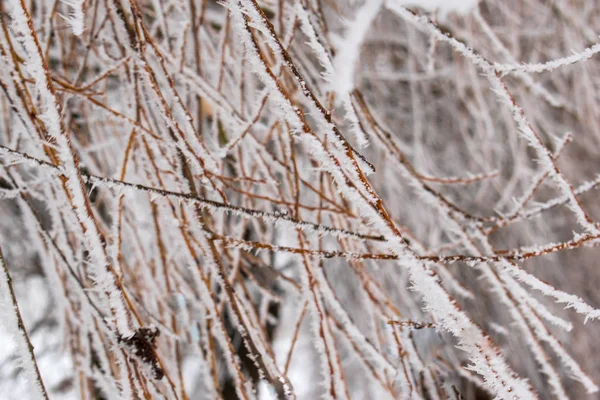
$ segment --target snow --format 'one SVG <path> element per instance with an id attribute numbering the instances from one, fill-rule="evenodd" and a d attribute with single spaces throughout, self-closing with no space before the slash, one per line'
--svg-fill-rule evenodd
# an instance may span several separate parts
<path id="1" fill-rule="evenodd" d="M 407 7 L 418 7 L 432 11 L 438 11 L 442 17 L 447 15 L 452 12 L 461 13 L 467 13 L 477 6 L 480 0 L 395 0 L 394 3 Z"/>

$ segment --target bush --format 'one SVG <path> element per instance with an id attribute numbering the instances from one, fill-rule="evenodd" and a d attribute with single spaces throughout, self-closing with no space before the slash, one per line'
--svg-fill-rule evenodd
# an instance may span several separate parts
<path id="1" fill-rule="evenodd" d="M 597 392 L 598 353 L 593 334 L 600 316 L 595 247 L 600 236 L 592 194 L 597 187 L 598 117 L 598 10 L 584 1 L 482 1 L 465 14 L 402 7 L 402 1 L 370 0 L 360 6 L 333 1 L 195 1 L 99 0 L 39 1 L 0 1 L 0 160 L 1 313 L 0 392 L 11 398 L 146 399 L 363 398 L 583 398 Z"/>

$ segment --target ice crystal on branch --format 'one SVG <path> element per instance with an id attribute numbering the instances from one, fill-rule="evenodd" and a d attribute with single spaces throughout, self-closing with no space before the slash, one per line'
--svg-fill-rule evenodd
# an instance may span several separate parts
<path id="1" fill-rule="evenodd" d="M 0 0 L 0 289 L 0 392 L 19 398 L 138 399 L 296 399 L 591 398 L 597 395 L 599 373 L 594 335 L 600 316 L 595 259 L 600 236 L 594 193 L 600 184 L 597 164 L 599 103 L 595 92 L 599 76 L 598 11 L 583 1 L 412 1 L 228 0 L 224 1 L 94 0 Z"/>

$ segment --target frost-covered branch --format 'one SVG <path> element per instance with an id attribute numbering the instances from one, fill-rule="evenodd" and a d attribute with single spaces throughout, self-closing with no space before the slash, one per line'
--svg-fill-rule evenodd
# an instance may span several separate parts
<path id="1" fill-rule="evenodd" d="M 35 358 L 25 345 L 0 349 L 0 391 L 19 398 L 194 399 L 368 399 L 581 398 L 597 392 L 598 370 L 592 332 L 598 323 L 600 299 L 595 290 L 596 258 L 600 237 L 594 193 L 600 183 L 597 164 L 600 103 L 596 91 L 600 69 L 596 34 L 599 13 L 583 1 L 391 1 L 228 0 L 224 2 L 137 0 L 0 0 L 0 238 L 18 297 L 20 315 L 9 301 L 0 308 L 11 322 L 21 315 L 36 346 Z M 27 374 L 29 386 L 14 377 Z"/>
<path id="2" fill-rule="evenodd" d="M 31 342 L 21 315 L 15 294 L 13 289 L 12 282 L 4 257 L 0 248 L 0 263 L 2 268 L 0 270 L 0 315 L 2 316 L 3 326 L 15 342 L 17 362 L 24 372 L 26 377 L 31 396 L 40 399 L 49 399 L 40 373 L 34 352 L 34 348 Z"/>

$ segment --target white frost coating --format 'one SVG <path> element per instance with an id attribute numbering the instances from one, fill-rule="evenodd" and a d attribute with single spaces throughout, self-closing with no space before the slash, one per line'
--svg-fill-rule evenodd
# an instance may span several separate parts
<path id="1" fill-rule="evenodd" d="M 297 2 L 296 7 L 296 12 L 300 22 L 300 27 L 302 31 L 309 39 L 308 44 L 312 49 L 317 57 L 318 61 L 325 70 L 323 74 L 325 79 L 330 82 L 333 78 L 334 68 L 329 54 L 319 40 L 310 19 L 309 14 L 301 2 Z"/>
<path id="2" fill-rule="evenodd" d="M 350 99 L 350 94 L 354 89 L 354 79 L 356 66 L 361 52 L 361 48 L 367 33 L 374 20 L 377 16 L 383 4 L 383 0 L 367 0 L 361 8 L 356 13 L 355 19 L 347 24 L 346 34 L 345 37 L 336 39 L 335 44 L 337 52 L 333 60 L 333 64 L 334 70 L 330 77 L 330 84 L 334 92 L 337 96 L 337 100 L 343 105 L 346 113 L 345 117 L 351 123 L 352 129 L 360 147 L 365 147 L 368 143 L 364 134 L 360 129 L 358 125 L 358 120 Z"/>
<path id="3" fill-rule="evenodd" d="M 556 354 L 561 362 L 570 373 L 571 378 L 580 382 L 586 389 L 588 393 L 594 393 L 598 392 L 599 388 L 592 380 L 581 368 L 578 364 L 566 351 L 560 343 L 548 330 L 537 316 L 534 310 L 528 305 L 522 303 L 520 310 L 531 326 L 537 337 L 548 344 Z M 509 283 L 513 279 L 509 277 L 507 281 L 517 296 L 524 298 L 528 296 L 526 292 L 516 283 Z M 551 383 L 553 386 L 557 383 Z"/>
<path id="4" fill-rule="evenodd" d="M 538 338 L 548 342 L 563 362 L 583 384 L 589 392 L 594 390 L 595 385 L 579 366 L 561 346 L 556 347 L 556 340 L 547 330 L 536 315 L 532 319 L 525 314 L 532 308 L 523 300 L 530 297 L 525 291 L 506 271 L 501 269 L 496 262 L 496 270 L 502 271 L 502 287 L 493 290 L 501 297 L 501 301 L 508 306 L 508 310 L 524 335 L 531 351 L 540 365 L 542 370 L 548 377 L 548 382 L 558 398 L 568 398 L 556 371 L 549 363 L 543 349 L 539 344 Z M 489 254 L 494 251 L 491 244 L 479 234 L 485 252 Z M 485 265 L 484 272 L 490 281 L 499 281 L 491 274 L 492 268 Z M 518 310 L 514 306 L 515 302 L 508 297 L 507 292 L 515 299 Z M 513 265 L 505 260 L 501 261 L 508 265 Z"/>
<path id="5" fill-rule="evenodd" d="M 0 254 L 0 318 L 2 329 L 6 331 L 13 340 L 16 348 L 15 352 L 17 364 L 23 371 L 26 380 L 29 386 L 29 394 L 36 399 L 47 399 L 40 383 L 40 379 L 35 364 L 35 360 L 30 352 L 27 339 L 24 332 L 20 327 L 20 322 L 17 316 L 17 304 L 13 302 L 9 285 L 9 278 L 3 257 Z"/>
<path id="6" fill-rule="evenodd" d="M 571 322 L 565 320 L 553 314 L 548 310 L 546 306 L 539 302 L 535 297 L 529 295 L 523 298 L 529 305 L 530 307 L 534 309 L 539 316 L 554 325 L 563 329 L 568 332 L 572 331 L 573 326 Z"/>
<path id="7" fill-rule="evenodd" d="M 231 373 L 235 382 L 235 390 L 239 398 L 243 399 L 247 398 L 244 388 L 249 384 L 244 378 L 239 368 L 239 362 L 230 341 L 228 339 L 227 331 L 223 324 L 220 314 L 219 308 L 211 292 L 211 288 L 207 284 L 206 278 L 199 268 L 196 267 L 197 262 L 193 254 L 189 251 L 184 254 L 190 269 L 192 279 L 194 284 L 198 290 L 199 296 L 206 308 L 206 311 L 213 323 L 211 333 L 220 347 L 228 369 Z"/>
<path id="8" fill-rule="evenodd" d="M 543 99 L 555 107 L 564 107 L 568 106 L 567 101 L 559 95 L 550 93 L 542 84 L 535 82 L 529 74 L 522 72 L 515 71 L 515 75 L 537 96 Z M 481 15 L 478 8 L 475 8 L 473 15 L 480 25 L 486 35 L 495 48 L 502 54 L 505 59 L 512 63 L 516 63 L 516 61 L 512 54 L 504 45 L 494 32 L 493 30 Z"/>
<path id="9" fill-rule="evenodd" d="M 381 370 L 390 372 L 395 370 L 394 365 L 383 356 L 367 339 L 360 331 L 350 318 L 347 312 L 338 300 L 326 279 L 322 269 L 314 269 L 314 276 L 319 283 L 322 295 L 329 310 L 343 327 L 363 354 L 368 357 L 369 361 L 378 366 Z"/>
<path id="10" fill-rule="evenodd" d="M 92 278 L 98 286 L 98 292 L 102 302 L 106 304 L 107 309 L 114 309 L 114 318 L 119 332 L 125 336 L 133 334 L 129 325 L 128 314 L 119 291 L 116 286 L 115 278 L 107 269 L 108 261 L 104 252 L 102 241 L 94 221 L 87 211 L 86 196 L 83 187 L 83 182 L 80 177 L 75 154 L 69 139 L 62 126 L 59 103 L 51 89 L 51 82 L 42 57 L 41 49 L 32 34 L 28 24 L 31 20 L 19 0 L 11 0 L 11 14 L 13 21 L 11 28 L 20 39 L 27 53 L 26 67 L 33 79 L 41 100 L 41 118 L 50 136 L 56 139 L 58 149 L 57 154 L 63 166 L 67 180 L 66 186 L 72 198 L 75 213 L 79 221 L 85 228 L 84 238 L 87 243 L 91 261 L 90 265 Z"/>
<path id="11" fill-rule="evenodd" d="M 551 171 L 550 175 L 557 187 L 569 201 L 569 207 L 576 217 L 579 224 L 587 231 L 593 234 L 600 232 L 596 226 L 591 221 L 579 203 L 573 189 L 560 172 L 556 165 L 550 152 L 544 145 L 538 135 L 534 132 L 525 116 L 524 110 L 516 103 L 506 86 L 497 73 L 493 65 L 462 42 L 444 33 L 426 17 L 416 15 L 401 6 L 397 3 L 388 1 L 385 5 L 392 11 L 418 28 L 433 35 L 439 40 L 450 44 L 453 49 L 468 59 L 475 65 L 480 68 L 490 83 L 500 102 L 508 106 L 520 133 L 530 146 L 536 151 L 543 169 Z"/>
<path id="12" fill-rule="evenodd" d="M 342 102 L 347 98 L 354 88 L 354 78 L 356 65 L 360 55 L 361 48 L 367 33 L 371 25 L 378 14 L 383 4 L 383 0 L 367 0 L 361 8 L 356 12 L 354 20 L 348 23 L 345 36 L 342 38 L 336 38 L 334 42 L 337 52 L 333 60 L 334 74 L 330 77 L 331 85 L 333 90 Z"/>
<path id="13" fill-rule="evenodd" d="M 409 269 L 410 278 L 414 288 L 422 294 L 426 307 L 438 324 L 444 330 L 455 336 L 458 342 L 457 347 L 468 353 L 472 364 L 466 368 L 478 373 L 483 379 L 485 386 L 500 398 L 535 399 L 537 397 L 526 380 L 517 377 L 504 360 L 490 340 L 469 318 L 464 312 L 460 310 L 454 301 L 439 284 L 435 276 L 427 269 L 419 265 L 417 260 L 408 257 L 405 264 Z"/>
<path id="14" fill-rule="evenodd" d="M 245 311 L 239 313 L 235 312 L 231 313 L 233 324 L 238 326 L 238 330 L 248 350 L 248 355 L 254 362 L 260 376 L 261 380 L 265 380 L 264 372 L 267 372 L 272 379 L 277 379 L 286 387 L 287 381 L 278 368 L 275 360 L 267 349 L 260 331 L 255 327 L 260 323 L 248 317 L 249 313 L 248 310 L 244 310 L 244 305 L 243 297 L 238 296 L 233 292 L 230 305 L 234 310 L 233 303 L 235 302 L 239 308 Z M 217 260 L 210 256 L 211 252 L 208 252 L 210 261 L 206 263 L 215 273 L 216 279 L 223 288 L 228 284 L 224 280 L 229 278 L 222 276 L 217 266 Z M 205 249 L 211 247 L 205 236 L 200 236 L 200 242 Z M 251 340 L 255 347 L 257 354 L 254 354 L 252 349 L 248 344 L 248 338 Z M 263 364 L 267 371 L 263 371 L 262 366 L 254 359 L 258 357 L 261 358 Z"/>
<path id="15" fill-rule="evenodd" d="M 526 219 L 557 206 L 565 204 L 569 201 L 569 196 L 563 195 L 554 198 L 544 203 L 542 203 L 523 211 L 518 214 Z M 595 188 L 600 184 L 600 176 L 598 176 L 594 179 L 586 182 L 580 185 L 576 188 L 574 190 L 575 195 L 579 195 Z"/>
<path id="16" fill-rule="evenodd" d="M 534 329 L 530 329 L 522 313 L 523 306 L 521 294 L 525 292 L 509 277 L 503 282 L 507 290 L 501 288 L 499 294 L 502 298 L 502 302 L 510 306 L 509 311 L 512 317 L 524 336 L 524 340 L 540 367 L 540 371 L 547 376 L 547 381 L 553 392 L 556 397 L 562 400 L 568 399 L 567 395 L 557 372 L 551 364 L 545 352 L 534 333 Z M 495 280 L 495 276 L 491 273 L 491 268 L 486 268 L 484 273 L 486 274 L 488 279 Z M 514 306 L 512 301 L 508 297 L 509 292 L 516 298 L 516 302 L 519 309 Z"/>
<path id="17" fill-rule="evenodd" d="M 345 230 L 294 219 L 287 214 L 274 212 L 272 213 L 264 211 L 249 209 L 196 197 L 191 194 L 171 192 L 101 177 L 87 175 L 83 177 L 86 181 L 95 185 L 109 188 L 120 195 L 131 195 L 138 191 L 142 191 L 158 198 L 163 198 L 177 200 L 196 204 L 203 208 L 210 210 L 213 214 L 227 214 L 239 216 L 248 219 L 257 218 L 274 224 L 283 228 L 296 228 L 305 231 L 318 233 L 320 235 L 331 235 L 337 238 L 347 237 L 348 238 L 363 238 L 367 235 L 357 233 Z M 42 168 L 47 172 L 54 174 L 61 175 L 62 168 L 53 167 L 48 164 L 41 164 L 34 159 L 30 158 L 24 158 L 23 155 L 0 146 L 0 155 L 4 156 L 7 155 L 16 157 L 20 160 Z"/>
<path id="18" fill-rule="evenodd" d="M 597 43 L 592 46 L 587 48 L 581 52 L 575 53 L 570 56 L 549 61 L 544 63 L 530 64 L 524 64 L 516 65 L 495 63 L 494 66 L 495 70 L 504 75 L 506 74 L 523 72 L 528 73 L 539 73 L 547 71 L 552 71 L 561 67 L 588 60 L 596 54 L 600 52 L 600 43 Z"/>
<path id="19" fill-rule="evenodd" d="M 354 187 L 347 185 L 339 168 L 329 160 L 330 156 L 322 147 L 322 143 L 307 134 L 301 137 L 306 140 L 313 154 L 318 154 L 324 168 L 331 173 L 340 192 L 347 198 L 357 204 L 362 215 L 370 221 L 388 240 L 389 248 L 397 254 L 403 254 L 405 263 L 408 267 L 409 275 L 414 288 L 422 295 L 428 309 L 443 329 L 452 333 L 459 342 L 459 347 L 468 353 L 473 364 L 471 368 L 483 377 L 487 387 L 502 397 L 507 398 L 513 397 L 526 399 L 537 398 L 527 382 L 517 377 L 506 363 L 493 344 L 456 304 L 440 284 L 429 268 L 418 260 L 406 247 L 404 242 L 382 217 L 372 207 L 370 201 L 376 195 L 372 193 L 366 198 Z M 240 36 L 248 43 L 246 48 L 250 59 L 254 58 L 254 70 L 262 78 L 266 78 L 265 85 L 274 84 L 256 55 L 252 55 L 253 45 L 245 35 L 245 22 L 237 5 L 229 3 L 232 18 Z M 286 112 L 284 118 L 294 114 Z"/>
<path id="20" fill-rule="evenodd" d="M 253 3 L 247 0 L 242 0 L 238 6 L 233 2 L 227 5 L 231 12 L 232 22 L 245 46 L 247 59 L 250 63 L 252 69 L 268 88 L 273 89 L 275 102 L 280 105 L 281 117 L 289 122 L 295 132 L 302 132 L 308 127 L 301 118 L 302 112 L 299 107 L 295 105 L 282 93 L 277 80 L 266 67 L 258 54 L 259 50 L 257 49 L 252 37 L 246 28 L 246 24 L 263 32 L 267 42 L 281 62 L 285 64 L 291 69 L 295 66 L 284 58 L 284 47 L 271 33 L 262 15 L 260 15 Z M 344 139 L 336 134 L 336 127 L 323 115 L 323 111 L 317 104 L 317 100 L 313 96 L 305 81 L 299 73 L 293 75 L 300 88 L 302 93 L 308 101 L 308 113 L 316 119 L 317 132 L 324 134 L 334 145 L 331 151 L 324 151 L 328 155 L 323 159 L 328 159 L 332 163 L 340 160 L 345 169 L 355 178 L 357 178 L 354 166 L 357 161 L 346 156 L 346 145 Z M 246 22 L 243 12 L 253 17 L 252 24 Z M 373 172 L 371 166 L 365 165 L 360 165 L 369 173 Z M 320 141 L 317 146 L 322 147 L 323 145 Z M 333 158 L 334 153 L 337 157 Z"/>
<path id="21" fill-rule="evenodd" d="M 411 337 L 403 332 L 401 336 L 403 340 L 404 348 L 407 353 L 410 363 L 416 372 L 423 377 L 423 382 L 427 389 L 428 398 L 432 400 L 440 400 L 436 387 L 435 382 L 430 370 L 424 365 Z"/>
<path id="22" fill-rule="evenodd" d="M 461 13 L 467 13 L 479 4 L 479 0 L 396 0 L 398 5 L 413 7 L 417 6 L 432 11 L 439 11 L 441 18 L 452 12 Z"/>
<path id="23" fill-rule="evenodd" d="M 99 332 L 95 328 L 95 323 L 92 317 L 96 310 L 91 307 L 89 303 L 83 288 L 76 283 L 72 295 L 78 297 L 82 308 L 81 318 L 83 322 L 82 327 L 93 327 L 86 330 L 90 335 L 90 342 L 86 341 L 82 341 L 83 346 L 87 347 L 94 347 L 98 361 L 101 367 L 92 370 L 85 362 L 76 359 L 73 361 L 81 363 L 81 367 L 87 376 L 92 377 L 99 387 L 108 398 L 121 399 L 127 399 L 132 398 L 132 393 L 127 372 L 122 370 L 122 379 L 119 383 L 121 388 L 121 397 L 113 376 L 108 376 L 108 371 L 110 371 L 109 364 L 104 348 L 99 337 Z M 30 226 L 35 226 L 43 240 L 51 251 L 55 253 L 59 259 L 62 253 L 58 254 L 57 248 L 53 246 L 50 235 L 44 230 L 27 204 L 23 202 L 22 210 L 27 219 L 33 222 Z M 110 337 L 114 341 L 116 341 L 113 332 L 109 331 L 104 324 L 100 324 L 101 331 L 106 337 Z M 58 279 L 58 275 L 49 282 L 59 281 L 55 283 L 50 283 L 58 290 L 62 289 L 62 284 Z M 117 361 L 124 366 L 125 362 L 121 352 L 116 352 Z M 68 274 L 67 276 L 69 280 L 75 280 L 72 275 Z M 71 267 L 68 265 L 63 265 L 67 268 Z"/>
<path id="24" fill-rule="evenodd" d="M 307 304 L 310 317 L 310 327 L 313 333 L 314 337 L 319 339 L 313 341 L 313 345 L 318 355 L 320 364 L 321 374 L 323 378 L 321 385 L 324 389 L 323 399 L 333 399 L 331 392 L 339 387 L 340 373 L 334 360 L 336 356 L 335 345 L 332 333 L 329 326 L 323 317 L 323 304 L 319 296 L 315 295 L 314 290 L 309 282 L 308 274 L 305 271 L 302 276 L 303 295 Z"/>
<path id="25" fill-rule="evenodd" d="M 519 281 L 525 283 L 533 289 L 537 290 L 547 296 L 553 297 L 557 303 L 566 304 L 566 309 L 573 308 L 576 312 L 585 316 L 585 321 L 599 319 L 600 317 L 600 310 L 593 308 L 577 296 L 561 291 L 546 283 L 540 280 L 536 277 L 528 273 L 522 269 L 507 261 L 503 261 L 500 267 L 504 269 Z"/>
<path id="26" fill-rule="evenodd" d="M 289 394 L 278 379 L 266 379 L 273 358 L 302 392 L 315 380 L 313 391 L 372 398 L 444 397 L 440 385 L 456 383 L 462 373 L 491 392 L 493 385 L 507 388 L 505 393 L 492 393 L 491 398 L 515 393 L 514 382 L 522 383 L 503 362 L 504 353 L 453 299 L 471 295 L 461 283 L 489 299 L 490 319 L 504 325 L 489 332 L 523 345 L 527 376 L 544 382 L 543 394 L 566 398 L 561 380 L 570 370 L 547 355 L 550 350 L 519 309 L 528 306 L 542 323 L 571 329 L 571 325 L 535 300 L 539 295 L 493 263 L 504 256 L 517 262 L 526 249 L 509 242 L 483 250 L 495 230 L 524 219 L 529 196 L 508 216 L 488 216 L 494 210 L 470 209 L 494 191 L 502 195 L 495 205 L 504 215 L 509 198 L 542 186 L 551 172 L 540 169 L 516 135 L 508 136 L 516 166 L 498 177 L 506 186 L 480 175 L 471 201 L 461 202 L 461 188 L 448 194 L 437 185 L 475 178 L 465 171 L 478 171 L 503 152 L 489 140 L 514 122 L 505 108 L 495 115 L 489 82 L 479 79 L 480 70 L 462 61 L 434 34 L 417 35 L 422 47 L 412 49 L 418 69 L 443 68 L 430 73 L 404 74 L 401 82 L 390 83 L 389 76 L 371 89 L 374 103 L 366 105 L 357 90 L 350 93 L 351 103 L 337 105 L 336 112 L 352 107 L 368 140 L 380 174 L 365 180 L 361 156 L 345 145 L 354 125 L 328 112 L 335 96 L 325 76 L 333 53 L 322 33 L 345 32 L 340 20 L 326 18 L 314 10 L 294 13 L 301 0 L 261 12 L 257 0 L 232 0 L 234 19 L 226 16 L 227 8 L 207 9 L 204 28 L 191 17 L 194 2 L 152 11 L 163 2 L 150 0 L 142 12 L 157 17 L 143 28 L 132 0 L 97 4 L 102 15 L 118 5 L 117 26 L 124 20 L 144 30 L 142 43 L 127 37 L 126 29 L 103 31 L 101 51 L 90 53 L 90 68 L 99 72 L 65 104 L 64 133 L 72 138 L 77 175 L 54 157 L 61 150 L 53 138 L 47 148 L 37 134 L 46 130 L 38 117 L 42 102 L 22 59 L 29 59 L 19 42 L 17 49 L 21 59 L 0 71 L 9 107 L 23 86 L 32 91 L 31 114 L 27 100 L 20 113 L 5 106 L 9 142 L 0 147 L 0 160 L 21 174 L 11 195 L 25 195 L 49 208 L 48 231 L 31 230 L 46 249 L 35 256 L 61 265 L 55 278 L 75 309 L 65 314 L 65 331 L 75 327 L 77 337 L 99 332 L 74 350 L 73 371 L 83 371 L 75 389 L 90 378 L 105 398 L 219 396 L 219 377 L 224 377 L 245 396 Z M 108 307 L 92 278 L 85 228 L 74 211 L 69 190 L 62 190 L 62 183 L 74 176 L 99 192 L 93 199 L 84 198 L 88 212 L 112 246 L 108 251 L 119 289 L 122 281 L 142 326 L 151 320 L 159 323 L 158 355 L 168 381 L 153 385 L 147 366 L 122 368 L 131 346 L 119 339 Z M 459 114 L 472 115 L 448 126 L 452 134 L 463 134 L 466 157 L 439 158 L 440 154 L 459 154 L 435 139 L 424 143 L 396 138 L 410 116 L 411 98 L 399 97 L 398 103 L 385 101 L 399 86 L 415 95 L 457 94 L 456 101 L 427 103 L 427 113 L 444 109 L 426 122 L 442 128 Z M 400 20 L 379 26 L 379 18 L 392 13 L 382 9 L 364 40 L 362 50 L 401 46 L 418 38 L 393 35 L 407 26 Z M 402 325 L 389 324 L 392 318 L 411 324 L 431 320 L 424 342 L 406 343 L 395 335 Z M 571 241 L 535 247 L 526 258 L 593 244 L 600 236 L 588 235 Z M 262 380 L 256 394 L 235 355 L 242 344 L 248 348 Z M 197 142 L 186 138 L 196 130 L 212 155 L 218 155 L 217 169 L 203 176 Z M 482 260 L 487 279 L 481 285 L 473 273 L 463 274 L 450 263 L 461 260 Z M 355 66 L 367 77 L 396 68 L 396 59 L 383 56 L 373 64 Z M 285 352 L 266 340 L 272 329 L 287 329 Z M 303 302 L 302 292 L 311 299 L 292 322 L 282 311 L 286 305 Z M 34 24 L 42 23 L 40 38 L 52 33 L 44 11 L 33 14 Z M 516 75 L 516 94 L 535 99 L 535 92 Z M 68 56 L 68 43 L 51 41 L 50 54 Z M 71 97 L 72 87 L 57 79 L 57 99 Z M 556 59 L 555 49 L 537 49 L 533 59 Z M 535 112 L 527 118 L 548 130 L 547 120 Z M 463 368 L 472 364 L 489 369 L 482 376 Z M 484 38 L 477 44 L 487 53 L 497 50 Z M 322 374 L 318 356 L 308 343 L 321 345 Z M 312 332 L 302 321 L 310 314 L 315 322 Z M 199 162 L 190 170 L 180 168 L 193 157 Z M 34 121 L 25 129 L 12 116 Z M 443 92 L 429 91 L 441 77 Z M 118 173 L 120 163 L 130 167 L 127 176 Z M 27 74 L 22 84 L 15 69 L 19 67 Z M 303 258 L 311 262 L 301 279 Z M 181 294 L 186 303 L 175 304 L 175 293 Z M 204 365 L 204 376 L 198 380 L 198 365 Z M 531 238 L 532 231 L 526 228 L 518 233 Z M 448 21 L 449 32 L 461 18 Z M 178 125 L 173 141 L 168 128 Z M 517 65 L 517 61 L 504 56 L 501 61 Z M 220 329 L 213 321 L 219 319 L 228 329 Z M 560 152 L 549 146 L 555 161 Z M 541 113 L 552 109 L 541 102 Z M 420 150 L 432 144 L 434 153 Z M 88 362 L 100 350 L 98 362 Z M 214 193 L 201 187 L 212 183 Z M 298 240 L 285 242 L 292 233 Z M 219 289 L 228 281 L 227 292 Z"/>
<path id="27" fill-rule="evenodd" d="M 543 144 L 540 139 L 531 127 L 525 116 L 524 110 L 518 105 L 514 101 L 507 89 L 505 85 L 495 74 L 489 73 L 488 78 L 500 101 L 504 102 L 510 109 L 521 134 L 532 148 L 536 151 L 543 169 L 551 171 L 550 176 L 555 183 L 557 187 L 569 200 L 568 206 L 576 217 L 579 224 L 587 231 L 592 234 L 598 234 L 599 230 L 586 214 L 575 195 L 574 190 L 557 168 L 550 152 Z"/>
<path id="28" fill-rule="evenodd" d="M 309 38 L 308 44 L 312 48 L 320 63 L 325 69 L 323 75 L 325 80 L 329 82 L 333 89 L 337 91 L 338 97 L 337 101 L 342 103 L 346 112 L 345 117 L 351 124 L 352 130 L 360 147 L 365 147 L 368 143 L 367 139 L 364 133 L 360 128 L 359 121 L 351 101 L 350 94 L 354 87 L 354 72 L 355 64 L 360 54 L 360 48 L 367 30 L 372 21 L 381 7 L 382 2 L 378 0 L 372 2 L 367 0 L 366 4 L 357 12 L 357 20 L 347 28 L 350 33 L 346 39 L 359 39 L 354 37 L 355 31 L 363 31 L 362 37 L 356 43 L 339 43 L 340 52 L 333 61 L 319 40 L 311 23 L 306 9 L 299 3 L 297 3 L 296 11 L 301 23 L 301 29 Z M 373 6 L 373 10 L 367 12 L 367 17 L 371 17 L 369 21 L 360 21 L 366 25 L 355 26 L 362 15 L 361 12 L 369 4 Z M 351 65 L 338 63 L 337 68 L 332 64 L 350 50 L 354 50 L 352 55 L 345 54 L 345 58 L 352 57 Z M 356 48 L 350 49 L 351 45 Z M 301 83 L 305 85 L 305 81 Z"/>
<path id="29" fill-rule="evenodd" d="M 84 0 L 62 0 L 62 2 L 70 7 L 71 11 L 70 15 L 67 20 L 71 28 L 74 35 L 78 36 L 82 34 L 84 30 L 84 17 L 83 6 Z"/>
<path id="30" fill-rule="evenodd" d="M 595 390 L 595 385 L 579 366 L 560 345 L 556 345 L 557 341 L 548 331 L 536 315 L 532 318 L 526 314 L 531 308 L 526 299 L 531 297 L 525 291 L 511 276 L 496 263 L 496 270 L 502 271 L 502 280 L 503 286 L 495 290 L 500 296 L 503 303 L 509 306 L 508 310 L 515 321 L 520 328 L 531 351 L 540 365 L 542 372 L 548 376 L 548 382 L 557 397 L 562 398 L 568 398 L 556 371 L 549 363 L 543 349 L 539 344 L 538 339 L 548 342 L 564 364 L 569 368 L 577 379 L 591 392 Z M 493 252 L 492 245 L 479 234 L 485 252 L 489 253 Z M 491 275 L 491 267 L 485 265 L 484 271 L 490 280 L 497 281 L 496 277 Z M 518 310 L 514 307 L 515 302 L 508 297 L 505 291 L 509 292 L 519 308 Z M 514 265 L 505 260 L 501 261 L 508 266 Z"/>

